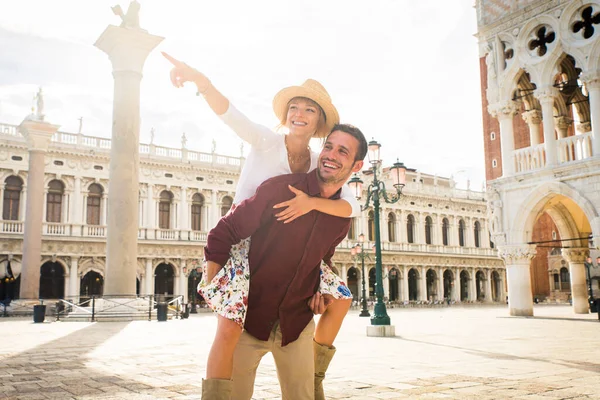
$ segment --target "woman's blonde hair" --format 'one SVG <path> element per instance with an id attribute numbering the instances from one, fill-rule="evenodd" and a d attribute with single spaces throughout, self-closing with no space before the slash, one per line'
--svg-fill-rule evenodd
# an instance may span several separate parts
<path id="1" fill-rule="evenodd" d="M 312 99 L 305 97 L 294 97 L 288 102 L 287 106 L 287 110 L 289 110 L 289 105 L 295 100 L 303 100 L 316 107 L 319 111 L 319 120 L 315 132 L 313 136 L 319 131 L 321 127 L 325 125 L 326 121 L 326 115 L 324 111 L 320 105 Z M 280 123 L 276 128 L 277 132 L 278 131 L 285 126 L 287 118 L 287 111 Z"/>

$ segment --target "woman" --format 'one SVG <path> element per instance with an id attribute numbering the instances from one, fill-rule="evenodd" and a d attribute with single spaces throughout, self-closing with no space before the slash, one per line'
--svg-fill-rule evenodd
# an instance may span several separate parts
<path id="1" fill-rule="evenodd" d="M 239 179 L 233 206 L 252 196 L 263 181 L 277 175 L 293 173 L 305 173 L 317 167 L 318 154 L 309 149 L 309 139 L 325 137 L 339 120 L 338 113 L 325 89 L 317 81 L 307 80 L 303 85 L 285 88 L 276 95 L 273 101 L 274 111 L 281 123 L 288 128 L 289 134 L 282 135 L 251 121 L 236 109 L 211 83 L 203 74 L 163 52 L 163 55 L 172 63 L 171 80 L 175 87 L 181 87 L 187 82 L 195 83 L 198 95 L 202 95 L 214 112 L 244 140 L 252 146 Z M 210 306 L 218 315 L 218 326 L 207 364 L 207 376 L 203 383 L 203 398 L 217 398 L 216 392 L 224 393 L 230 385 L 233 365 L 233 352 L 242 331 L 246 309 L 249 284 L 249 269 L 247 263 L 249 244 L 249 238 L 234 247 L 228 264 L 219 270 L 207 270 L 198 288 Z M 335 350 L 333 343 L 352 301 L 352 296 L 344 283 L 323 263 L 320 288 L 329 305 L 321 317 L 315 331 L 315 399 L 324 399 L 322 381 Z M 295 196 L 292 200 L 275 205 L 283 210 L 276 214 L 277 220 L 287 223 L 313 210 L 342 217 L 351 217 L 360 213 L 360 206 L 347 186 L 342 192 L 342 198 L 338 200 L 312 198 L 290 186 Z M 313 305 L 323 300 L 318 292 L 311 301 Z"/>

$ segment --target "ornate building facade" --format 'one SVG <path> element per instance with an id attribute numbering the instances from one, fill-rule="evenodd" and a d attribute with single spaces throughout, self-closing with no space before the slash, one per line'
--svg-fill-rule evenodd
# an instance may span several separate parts
<path id="1" fill-rule="evenodd" d="M 597 281 L 590 286 L 585 274 L 600 276 L 600 268 L 594 263 L 584 263 L 587 257 L 596 258 L 600 239 L 600 3 L 596 0 L 576 1 L 552 0 L 478 0 L 476 4 L 478 25 L 486 168 L 491 215 L 492 236 L 507 267 L 509 307 L 512 315 L 533 315 L 533 297 L 551 298 L 572 297 L 575 313 L 588 313 L 588 296 L 600 297 L 600 288 Z"/>
<path id="2" fill-rule="evenodd" d="M 437 177 L 408 170 L 408 182 L 400 202 L 383 208 L 381 218 L 385 297 L 392 302 L 442 302 L 505 301 L 505 277 L 503 265 L 489 239 L 486 202 L 481 192 L 456 189 L 451 179 Z M 183 295 L 187 299 L 193 292 L 196 277 L 191 273 L 202 259 L 207 233 L 230 208 L 244 158 L 188 150 L 184 136 L 180 148 L 170 148 L 149 144 L 140 144 L 139 225 L 138 236 L 137 289 L 138 294 Z M 60 132 L 53 135 L 45 156 L 41 261 L 39 298 L 76 298 L 103 294 L 103 284 L 106 268 L 106 230 L 110 139 Z M 0 224 L 0 297 L 18 298 L 24 233 L 29 150 L 28 145 L 15 125 L 0 125 L 0 208 L 3 212 Z M 366 248 L 371 248 L 374 238 L 373 211 L 366 210 L 362 217 L 354 220 L 347 239 L 340 244 L 333 260 L 337 272 L 345 279 L 357 300 L 360 294 L 361 267 L 350 253 L 361 232 L 367 236 Z M 365 263 L 365 281 L 370 295 L 374 294 L 375 274 L 374 256 Z"/>

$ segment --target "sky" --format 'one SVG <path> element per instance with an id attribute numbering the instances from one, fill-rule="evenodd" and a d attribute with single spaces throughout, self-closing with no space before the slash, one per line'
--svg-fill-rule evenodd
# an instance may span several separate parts
<path id="1" fill-rule="evenodd" d="M 182 132 L 186 133 L 188 149 L 209 152 L 215 139 L 217 154 L 240 156 L 240 139 L 216 117 L 191 85 L 182 89 L 173 88 L 169 79 L 170 64 L 159 53 L 165 51 L 202 71 L 233 104 L 254 121 L 273 128 L 278 124 L 271 107 L 273 96 L 284 87 L 301 84 L 307 77 L 320 81 L 330 94 L 343 122 L 358 126 L 369 140 L 379 141 L 384 167 L 398 160 L 425 173 L 454 178 L 462 188 L 469 179 L 473 190 L 480 190 L 485 178 L 478 47 L 476 37 L 476 14 L 473 0 L 310 0 L 306 1 L 274 0 L 141 0 L 140 25 L 150 33 L 165 38 L 145 62 L 141 90 L 141 143 L 149 143 L 151 128 L 155 130 L 154 144 L 179 148 Z M 0 2 L 0 123 L 18 124 L 30 113 L 38 87 L 43 86 L 46 120 L 60 126 L 61 131 L 76 133 L 83 116 L 83 134 L 109 138 L 111 134 L 113 91 L 112 67 L 107 55 L 93 45 L 109 24 L 120 25 L 120 20 L 110 8 L 118 3 L 126 11 L 129 2 L 124 0 L 21 0 Z"/>

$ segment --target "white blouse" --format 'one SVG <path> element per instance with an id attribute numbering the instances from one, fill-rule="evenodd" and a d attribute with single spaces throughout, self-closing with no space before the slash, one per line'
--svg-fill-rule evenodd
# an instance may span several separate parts
<path id="1" fill-rule="evenodd" d="M 238 110 L 230 102 L 228 110 L 219 117 L 243 140 L 252 145 L 239 179 L 233 204 L 237 204 L 254 195 L 259 185 L 267 179 L 284 174 L 291 174 L 285 143 L 285 135 L 277 133 L 262 125 L 254 123 Z M 341 198 L 347 201 L 352 207 L 352 217 L 359 216 L 361 212 L 359 204 L 348 185 L 344 185 L 341 194 Z M 311 160 L 309 172 L 317 167 L 319 154 L 311 150 Z"/>

